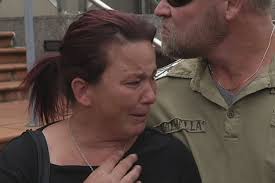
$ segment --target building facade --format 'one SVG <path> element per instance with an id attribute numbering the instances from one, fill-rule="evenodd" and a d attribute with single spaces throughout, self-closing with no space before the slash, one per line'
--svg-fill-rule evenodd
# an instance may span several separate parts
<path id="1" fill-rule="evenodd" d="M 95 7 L 89 0 L 32 0 L 33 6 L 33 16 L 49 16 L 61 14 L 76 14 L 80 12 L 86 11 L 88 9 Z M 127 12 L 138 13 L 152 13 L 152 9 L 153 9 L 155 4 L 155 0 L 101 0 L 110 6 L 115 9 Z M 0 17 L 24 17 L 24 0 L 0 0 Z"/>

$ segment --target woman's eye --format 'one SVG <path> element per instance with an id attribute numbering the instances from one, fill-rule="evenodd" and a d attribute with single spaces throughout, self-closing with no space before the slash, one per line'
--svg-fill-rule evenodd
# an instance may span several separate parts
<path id="1" fill-rule="evenodd" d="M 131 86 L 135 86 L 139 84 L 140 84 L 141 81 L 130 81 L 126 83 L 127 85 Z"/>

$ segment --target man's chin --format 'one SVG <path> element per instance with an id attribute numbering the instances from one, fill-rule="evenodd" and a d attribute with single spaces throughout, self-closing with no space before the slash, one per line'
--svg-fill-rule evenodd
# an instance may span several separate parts
<path id="1" fill-rule="evenodd" d="M 165 48 L 162 49 L 162 54 L 175 60 L 182 58 L 183 58 L 182 55 L 175 52 L 169 49 Z"/>
<path id="2" fill-rule="evenodd" d="M 180 59 L 191 59 L 199 57 L 194 55 L 196 54 L 189 54 L 183 51 L 176 50 L 169 47 L 167 47 L 163 46 L 162 50 L 162 54 L 175 60 Z"/>

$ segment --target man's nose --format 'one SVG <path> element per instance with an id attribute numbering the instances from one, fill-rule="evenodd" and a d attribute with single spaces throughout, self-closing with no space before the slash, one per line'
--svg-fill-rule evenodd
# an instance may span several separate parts
<path id="1" fill-rule="evenodd" d="M 161 0 L 157 6 L 154 11 L 154 14 L 161 17 L 166 17 L 170 16 L 170 6 L 167 2 L 166 0 Z"/>

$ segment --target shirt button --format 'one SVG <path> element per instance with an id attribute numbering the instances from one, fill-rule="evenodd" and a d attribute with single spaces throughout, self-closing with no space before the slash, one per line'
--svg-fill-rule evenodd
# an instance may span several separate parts
<path id="1" fill-rule="evenodd" d="M 230 109 L 227 113 L 227 117 L 229 118 L 233 118 L 234 116 L 234 112 L 231 110 Z"/>

